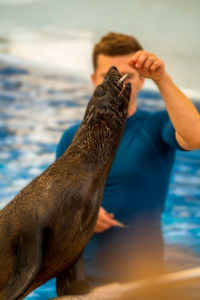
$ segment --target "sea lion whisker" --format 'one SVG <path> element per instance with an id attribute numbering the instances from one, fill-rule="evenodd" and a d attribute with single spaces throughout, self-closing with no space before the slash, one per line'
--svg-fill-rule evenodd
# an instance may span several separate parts
<path id="1" fill-rule="evenodd" d="M 117 87 L 118 86 L 114 86 L 115 89 L 119 92 L 118 97 L 122 96 L 122 98 L 126 101 L 124 102 L 129 103 L 128 99 L 123 95 L 123 90 L 120 91 Z"/>
<path id="2" fill-rule="evenodd" d="M 126 103 L 128 104 L 129 103 L 127 99 L 122 95 L 122 100 Z M 111 96 L 113 100 L 115 100 L 117 99 L 113 96 Z"/>

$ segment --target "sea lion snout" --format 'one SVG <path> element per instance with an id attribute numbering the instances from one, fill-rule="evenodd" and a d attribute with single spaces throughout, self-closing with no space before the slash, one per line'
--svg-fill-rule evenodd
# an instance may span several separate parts
<path id="1" fill-rule="evenodd" d="M 121 75 L 117 68 L 114 66 L 112 66 L 108 71 L 105 77 L 105 81 L 107 79 L 111 81 L 115 81 L 117 83 L 121 77 Z"/>
<path id="2" fill-rule="evenodd" d="M 131 87 L 130 83 L 129 83 L 124 86 L 124 84 L 119 82 L 121 78 L 121 74 L 120 73 L 116 67 L 112 66 L 108 71 L 101 85 L 97 86 L 97 87 L 94 92 L 94 96 L 98 98 L 99 104 L 101 106 L 118 105 L 121 111 L 124 107 L 126 109 L 128 105 L 128 103 L 130 99 Z"/>
<path id="3" fill-rule="evenodd" d="M 119 72 L 116 67 L 112 66 L 108 71 L 102 83 L 103 84 L 98 85 L 95 90 L 94 93 L 97 97 L 101 97 L 105 95 L 107 91 L 109 85 L 117 84 L 119 80 L 121 77 Z M 122 89 L 122 86 L 121 87 Z"/>
<path id="4" fill-rule="evenodd" d="M 128 82 L 124 87 L 124 83 L 119 83 L 119 80 L 122 76 L 116 67 L 112 66 L 108 71 L 102 83 L 98 86 L 96 88 L 88 104 L 84 118 L 88 123 L 92 119 L 96 115 L 95 119 L 100 121 L 102 120 L 106 120 L 107 124 L 112 122 L 116 122 L 120 123 L 124 121 L 127 115 L 128 107 L 131 91 L 131 86 Z"/>

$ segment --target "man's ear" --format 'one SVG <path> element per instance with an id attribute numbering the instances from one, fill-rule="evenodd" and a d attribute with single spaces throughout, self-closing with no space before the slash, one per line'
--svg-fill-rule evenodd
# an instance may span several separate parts
<path id="1" fill-rule="evenodd" d="M 95 73 L 93 73 L 90 75 L 91 79 L 91 80 L 93 84 L 95 88 L 96 86 L 96 78 Z"/>

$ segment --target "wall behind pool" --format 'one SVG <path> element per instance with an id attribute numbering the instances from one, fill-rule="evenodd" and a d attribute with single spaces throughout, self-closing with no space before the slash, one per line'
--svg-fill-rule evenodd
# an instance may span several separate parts
<path id="1" fill-rule="evenodd" d="M 91 50 L 94 42 L 98 40 L 101 35 L 111 30 L 135 35 L 141 42 L 146 49 L 156 54 L 164 60 L 167 70 L 178 85 L 191 93 L 199 94 L 200 88 L 199 80 L 200 76 L 200 23 L 199 18 L 200 0 L 170 0 L 166 1 L 154 0 L 150 1 L 144 0 L 137 1 L 125 0 L 104 0 L 98 1 L 88 0 L 84 1 L 76 0 L 70 1 L 56 0 L 0 0 L 0 54 L 5 59 L 20 60 L 38 64 L 89 78 L 91 70 Z M 152 82 L 147 82 L 147 86 L 152 87 Z"/>

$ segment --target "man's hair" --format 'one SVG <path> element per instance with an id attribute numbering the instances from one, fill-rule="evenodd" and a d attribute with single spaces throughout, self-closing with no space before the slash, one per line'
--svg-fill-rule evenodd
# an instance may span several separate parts
<path id="1" fill-rule="evenodd" d="M 109 32 L 101 38 L 99 42 L 95 44 L 94 48 L 93 49 L 93 65 L 94 71 L 96 70 L 97 66 L 98 57 L 101 53 L 102 54 L 110 56 L 124 55 L 137 52 L 138 51 L 143 49 L 141 45 L 137 40 L 137 39 L 132 36 L 131 36 L 124 34 L 119 33 Z"/>

